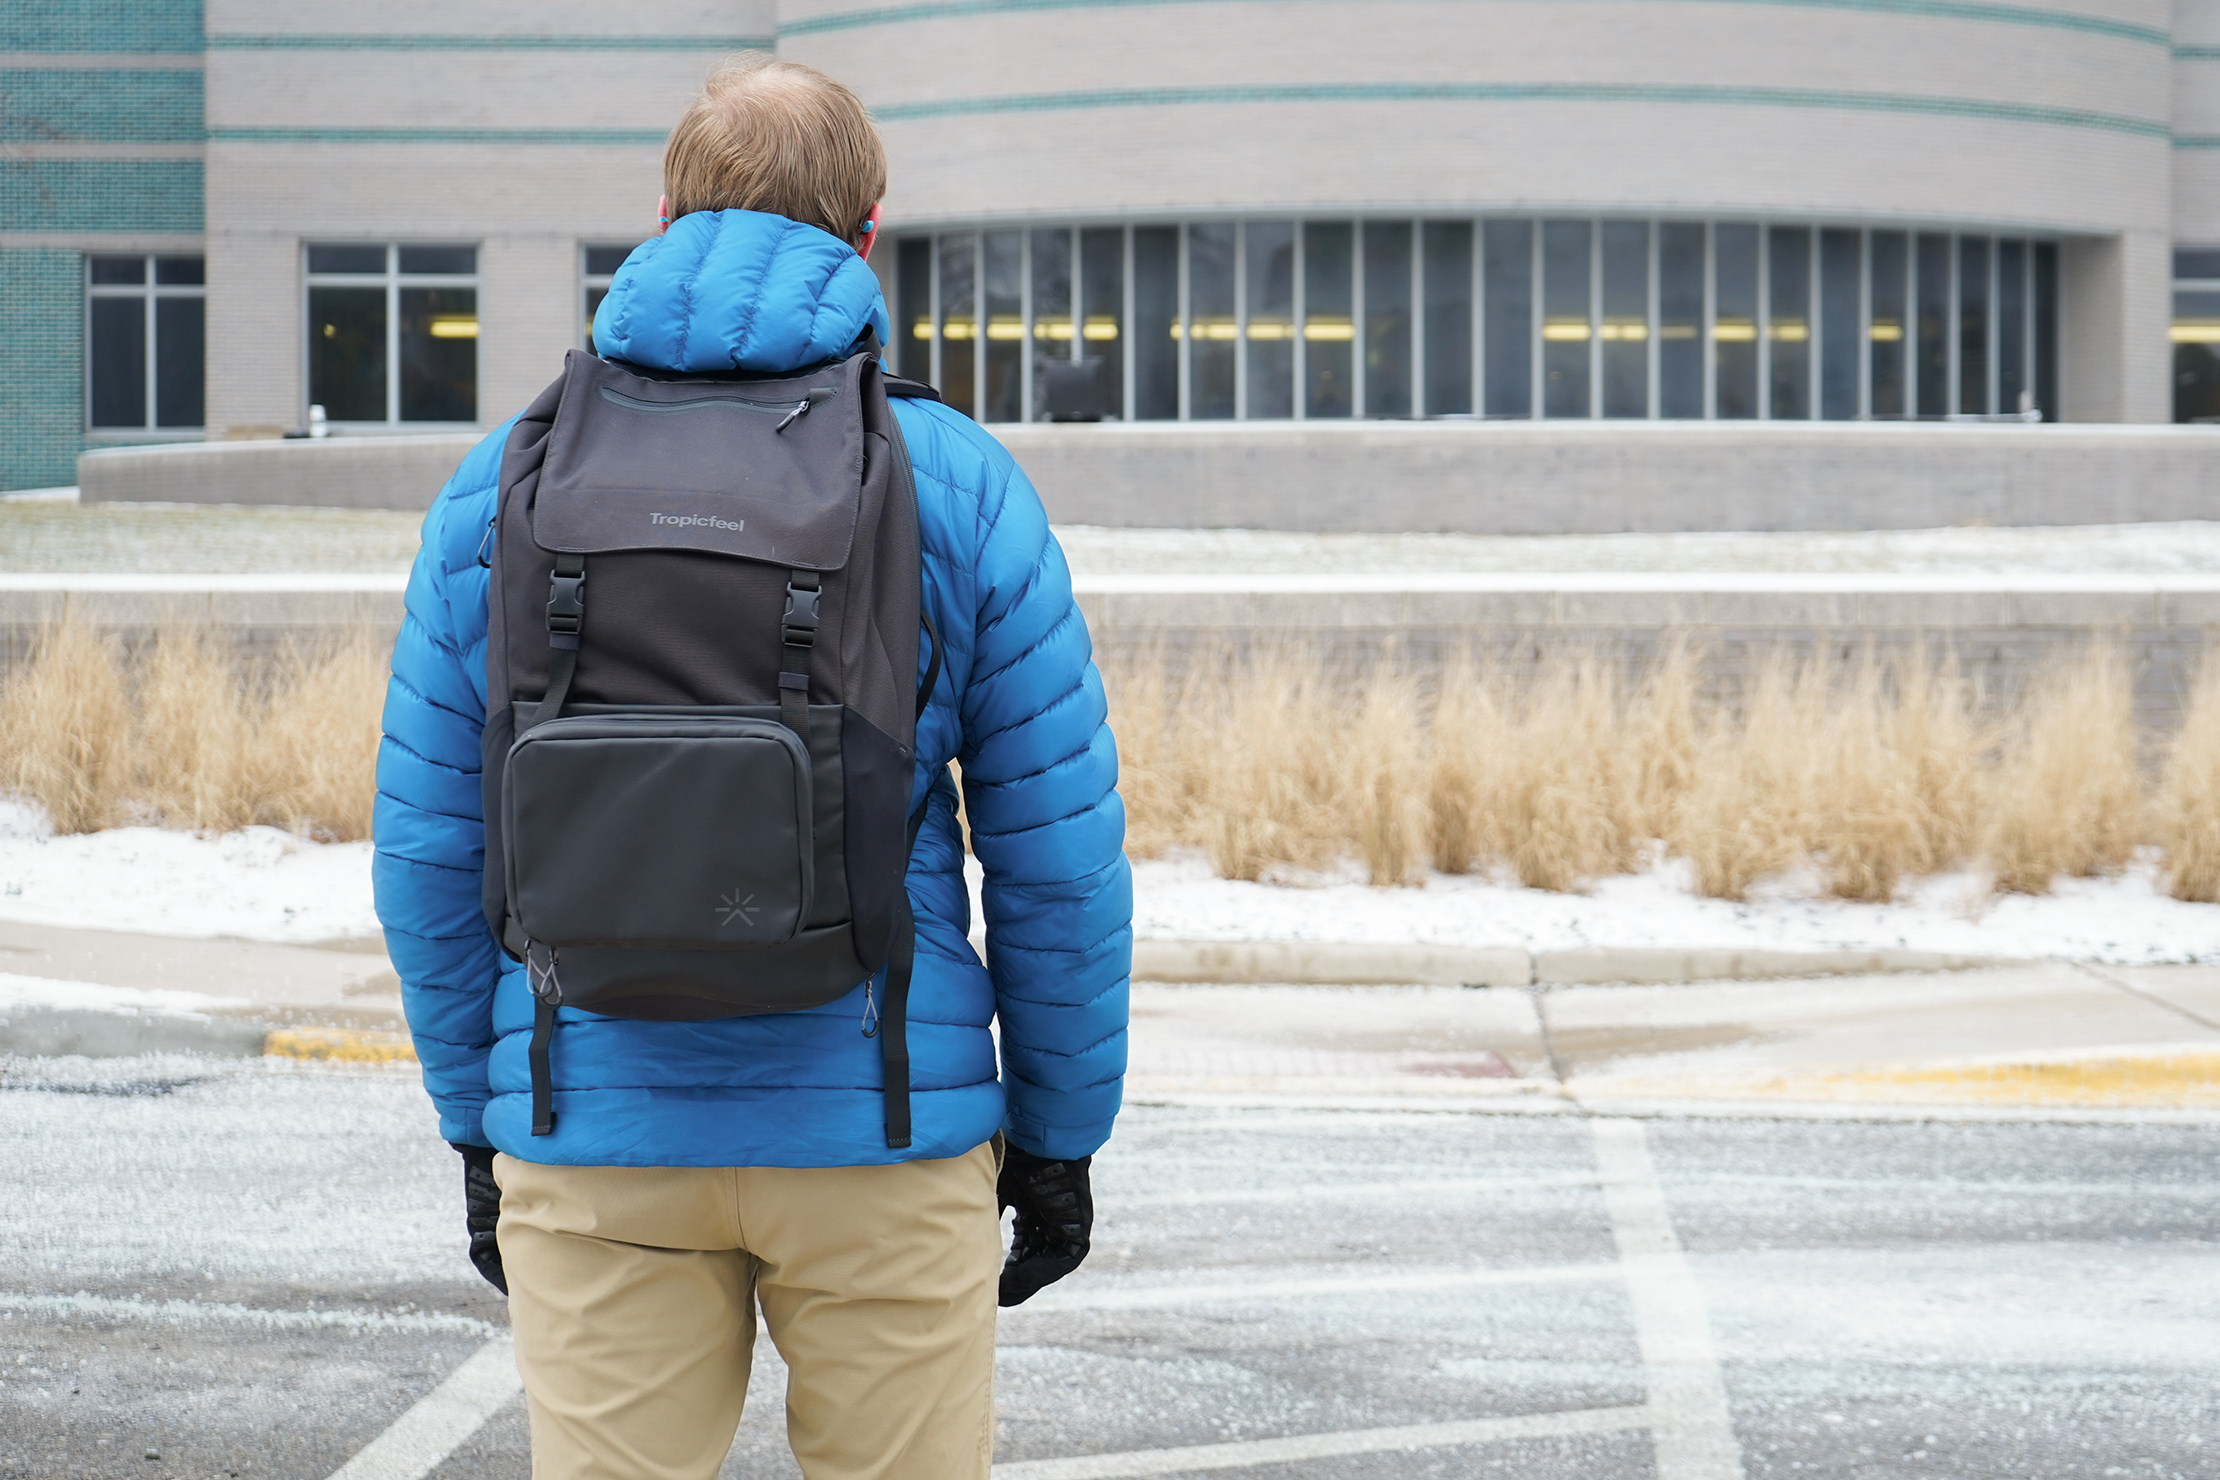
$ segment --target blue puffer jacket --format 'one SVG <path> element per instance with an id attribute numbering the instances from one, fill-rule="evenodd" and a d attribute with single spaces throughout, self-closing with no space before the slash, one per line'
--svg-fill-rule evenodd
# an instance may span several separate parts
<path id="1" fill-rule="evenodd" d="M 908 876 L 919 938 L 910 1004 L 914 1139 L 905 1151 L 885 1147 L 878 1042 L 862 1035 L 864 987 L 821 1010 L 693 1023 L 638 1023 L 562 1008 L 553 1040 L 555 1134 L 529 1136 L 529 994 L 520 968 L 500 954 L 480 912 L 483 835 L 480 792 L 488 575 L 475 558 L 492 512 L 505 426 L 467 455 L 426 516 L 385 709 L 375 818 L 377 906 L 443 1136 L 551 1164 L 825 1167 L 961 1155 L 1001 1129 L 1016 1146 L 1051 1158 L 1091 1154 L 1107 1137 L 1121 1099 L 1130 943 L 1130 886 L 1104 697 L 1066 567 L 1037 496 L 1004 450 L 970 420 L 929 401 L 895 400 L 916 481 L 924 560 L 924 601 L 944 641 L 946 672 L 919 723 L 912 805 L 933 793 Z M 788 370 L 843 351 L 867 324 L 885 338 L 888 324 L 874 275 L 844 242 L 780 217 L 733 211 L 688 215 L 631 254 L 597 315 L 595 341 L 609 355 L 664 370 Z M 983 865 L 988 967 L 973 953 L 954 790 L 942 767 L 960 761 L 973 846 Z M 1003 1079 L 988 1026 L 999 1017 Z"/>

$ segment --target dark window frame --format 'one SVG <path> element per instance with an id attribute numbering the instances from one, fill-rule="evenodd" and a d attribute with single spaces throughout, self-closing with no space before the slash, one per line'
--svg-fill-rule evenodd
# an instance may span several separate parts
<path id="1" fill-rule="evenodd" d="M 81 342 L 84 347 L 81 366 L 81 428 L 87 439 L 128 441 L 205 434 L 206 255 L 198 252 L 86 252 L 81 259 Z M 141 418 L 137 423 L 96 422 L 95 302 L 137 301 L 141 316 Z M 201 340 L 204 358 L 199 374 L 203 415 L 193 422 L 164 423 L 160 420 L 164 341 L 159 304 L 173 300 L 193 301 L 202 305 Z M 140 262 L 140 281 L 127 283 L 96 282 L 95 261 L 134 260 Z M 196 282 L 162 282 L 159 263 L 193 262 Z"/>

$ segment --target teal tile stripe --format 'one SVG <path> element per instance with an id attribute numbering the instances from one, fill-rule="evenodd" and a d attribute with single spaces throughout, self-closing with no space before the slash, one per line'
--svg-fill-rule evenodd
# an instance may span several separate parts
<path id="1" fill-rule="evenodd" d="M 2172 140 L 2174 149 L 2187 150 L 2214 149 L 2220 148 L 2220 135 L 2177 135 Z"/>
<path id="2" fill-rule="evenodd" d="M 2058 29 L 2103 35 L 2159 46 L 2170 44 L 2167 30 L 2104 17 L 2023 6 L 1973 3 L 1969 0 L 1699 0 L 1699 3 L 1753 5 L 1800 9 L 1847 10 Z M 1007 13 L 1208 3 L 1281 3 L 1285 0 L 941 0 L 937 3 L 877 7 L 798 20 L 779 26 L 779 38 L 911 22 Z M 1647 3 L 1688 3 L 1684 0 L 1643 0 Z"/>
<path id="3" fill-rule="evenodd" d="M 283 34 L 219 34 L 206 39 L 209 50 L 382 50 L 421 51 L 556 50 L 611 51 L 699 51 L 772 50 L 776 38 L 765 36 L 656 35 L 464 35 L 287 33 Z"/>
<path id="4" fill-rule="evenodd" d="M 1393 84 L 1303 84 L 1181 88 L 1144 88 L 947 100 L 882 106 L 871 110 L 876 119 L 892 122 L 941 117 L 1128 107 L 1291 103 L 1455 101 L 1488 102 L 1558 101 L 1772 107 L 1908 114 L 2076 127 L 2161 139 L 2169 137 L 2168 122 L 2085 110 L 1938 97 L 1861 93 L 1814 89 L 1626 84 L 1397 83 Z"/>
<path id="5" fill-rule="evenodd" d="M 0 220 L 11 231 L 132 231 L 197 234 L 203 231 L 203 164 L 197 160 L 32 160 L 0 158 Z"/>
<path id="6" fill-rule="evenodd" d="M 67 70 L 0 69 L 0 97 L 7 100 L 0 112 L 0 142 L 135 142 L 198 143 L 203 137 L 203 76 L 197 71 L 90 69 Z"/>
<path id="7" fill-rule="evenodd" d="M 2220 60 L 2220 46 L 2208 45 L 2174 46 L 2172 53 L 2177 60 L 2209 61 Z"/>
<path id="8" fill-rule="evenodd" d="M 209 141 L 221 143 L 462 144 L 539 145 L 661 145 L 668 139 L 668 129 L 587 128 L 583 129 L 352 127 L 219 127 L 208 130 Z"/>
<path id="9" fill-rule="evenodd" d="M 0 249 L 0 383 L 8 388 L 0 409 L 0 490 L 74 484 L 74 462 L 84 443 L 82 428 L 82 266 L 79 252 L 53 249 Z"/>
<path id="10" fill-rule="evenodd" d="M 203 48 L 203 7 L 199 0 L 0 0 L 0 51 L 200 52 Z"/>

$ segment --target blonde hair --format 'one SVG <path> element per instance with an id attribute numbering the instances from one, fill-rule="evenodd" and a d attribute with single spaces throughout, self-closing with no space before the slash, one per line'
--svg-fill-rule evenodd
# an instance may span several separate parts
<path id="1" fill-rule="evenodd" d="M 758 53 L 741 53 L 719 65 L 673 129 L 663 161 L 670 219 L 696 212 L 739 209 L 775 214 L 823 229 L 844 242 L 855 243 L 866 215 L 885 193 L 886 165 L 882 143 L 860 102 L 847 87 L 808 66 Z"/>

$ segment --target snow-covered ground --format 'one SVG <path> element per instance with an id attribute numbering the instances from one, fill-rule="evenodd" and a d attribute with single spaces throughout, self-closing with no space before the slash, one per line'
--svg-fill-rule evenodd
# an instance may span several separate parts
<path id="1" fill-rule="evenodd" d="M 2060 880 L 2048 896 L 1998 895 L 1982 877 L 1958 872 L 1915 882 L 1888 905 L 1857 904 L 1824 898 L 1814 877 L 1791 873 L 1768 882 L 1739 904 L 1696 896 L 1684 861 L 1666 859 L 1640 874 L 1606 877 L 1582 894 L 1542 892 L 1478 877 L 1434 876 L 1422 889 L 1369 888 L 1354 874 L 1300 888 L 1219 880 L 1201 860 L 1145 861 L 1135 867 L 1135 931 L 1139 938 L 1196 940 L 1386 942 L 1523 947 L 1537 952 L 1586 946 L 1812 950 L 1903 949 L 2006 958 L 2048 957 L 2125 964 L 2220 960 L 2220 906 L 2182 903 L 2165 895 L 2155 882 L 2155 860 L 2143 857 L 2117 878 Z"/>
<path id="2" fill-rule="evenodd" d="M 1084 578 L 1141 575 L 1438 575 L 1444 573 L 1820 573 L 1921 575 L 2104 574 L 2194 574 L 2220 572 L 2220 522 L 2017 528 L 1952 528 L 1867 532 L 1618 534 L 1550 536 L 1480 536 L 1445 534 L 1325 534 L 1256 530 L 1204 530 L 1060 526 L 1057 531 L 1073 570 Z M 421 514 L 399 511 L 0 500 L 0 573 L 399 573 L 414 557 Z"/>
<path id="3" fill-rule="evenodd" d="M 1637 875 L 1606 878 L 1585 895 L 1539 892 L 1481 878 L 1436 876 L 1423 889 L 1372 889 L 1352 873 L 1291 887 L 1216 879 L 1199 859 L 1140 862 L 1135 868 L 1136 932 L 1140 938 L 1174 940 L 1388 942 L 1520 947 L 1538 951 L 1585 946 L 1845 950 L 1894 948 L 2004 957 L 2054 957 L 2116 963 L 2220 961 L 2220 906 L 2184 904 L 2162 894 L 2147 857 L 2116 878 L 2060 881 L 2051 896 L 1998 896 L 1973 874 L 1953 874 L 1920 881 L 1892 905 L 1861 905 L 1823 899 L 1811 878 L 1784 875 L 1738 905 L 1694 896 L 1683 864 L 1668 859 Z M 212 838 L 151 828 L 122 828 L 88 836 L 52 837 L 31 810 L 0 802 L 0 919 L 171 935 L 308 942 L 375 933 L 367 844 L 316 845 L 266 827 Z"/>
<path id="4" fill-rule="evenodd" d="M 1720 532 L 1521 536 L 1426 534 L 1324 534 L 1258 530 L 1199 530 L 1058 526 L 1057 533 L 1073 570 L 1082 576 L 1207 574 L 1366 575 L 1472 573 L 1706 572 L 1773 575 L 1787 572 L 1908 575 L 2113 574 L 2211 573 L 2220 570 L 2220 521 L 2064 527 L 1950 528 L 1864 532 Z"/>
<path id="5" fill-rule="evenodd" d="M 279 829 L 259 827 L 211 838 L 153 827 L 124 827 L 86 835 L 50 836 L 40 812 L 0 800 L 0 918 L 60 926 L 192 937 L 227 937 L 299 943 L 376 933 L 370 878 L 371 844 L 314 844 Z"/>

